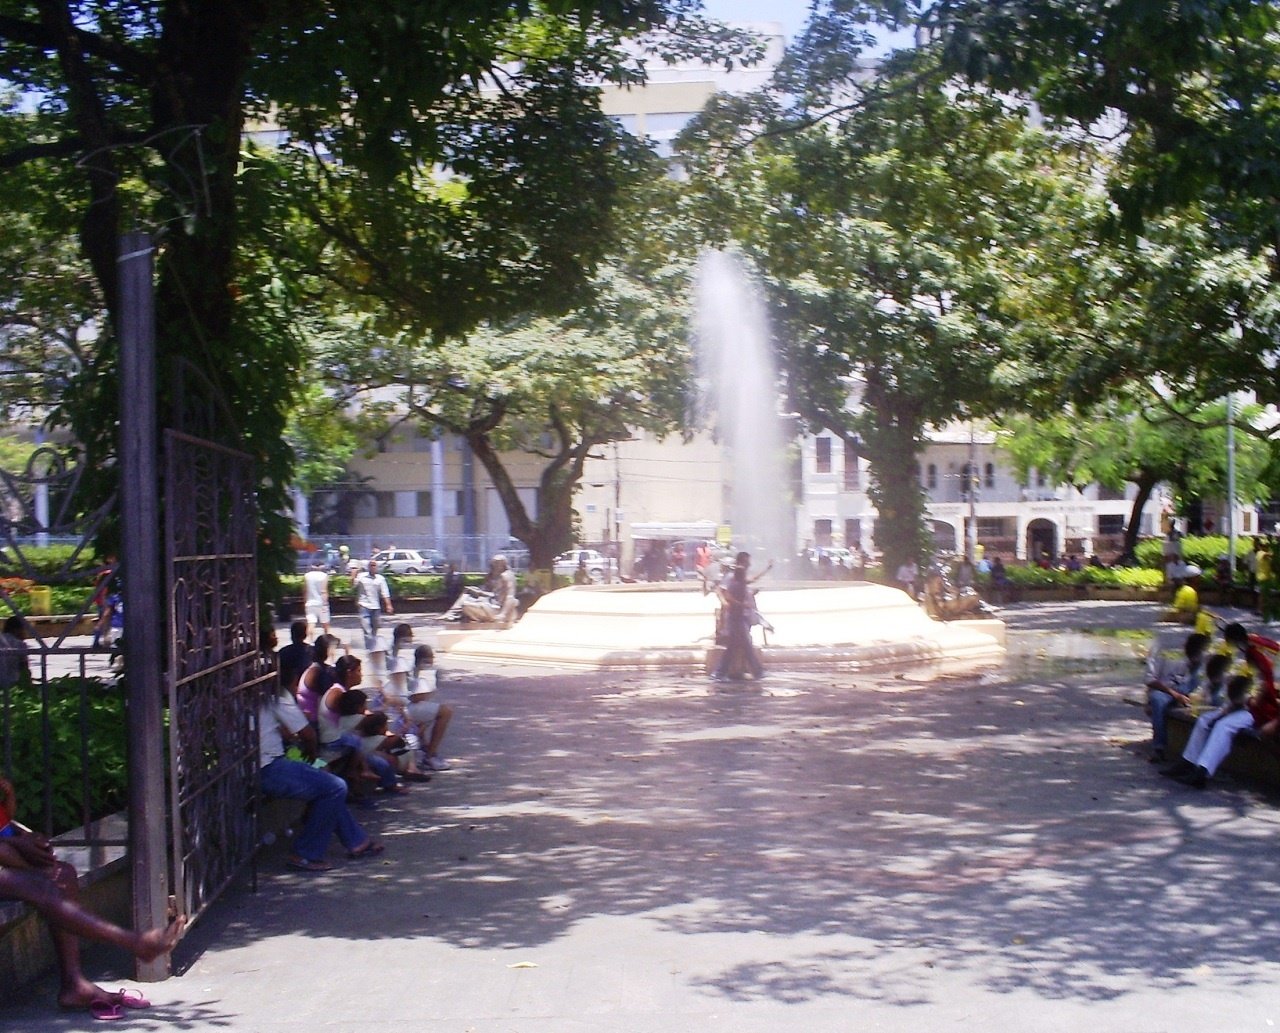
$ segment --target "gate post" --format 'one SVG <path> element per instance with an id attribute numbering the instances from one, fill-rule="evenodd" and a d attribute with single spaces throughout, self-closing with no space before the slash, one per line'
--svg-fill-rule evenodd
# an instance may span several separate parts
<path id="1" fill-rule="evenodd" d="M 120 289 L 120 503 L 122 519 L 121 563 L 123 572 L 125 677 L 128 712 L 129 832 L 133 924 L 139 931 L 165 926 L 167 919 L 169 884 L 162 709 L 163 689 L 160 641 L 165 629 L 165 607 L 161 605 L 159 484 L 151 238 L 147 233 L 135 232 L 122 235 L 118 258 Z M 150 963 L 136 962 L 138 980 L 159 981 L 170 975 L 169 956 L 165 955 Z"/>

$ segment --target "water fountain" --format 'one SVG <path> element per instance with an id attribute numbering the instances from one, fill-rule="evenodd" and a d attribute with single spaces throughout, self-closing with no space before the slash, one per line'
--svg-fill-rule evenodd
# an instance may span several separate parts
<path id="1" fill-rule="evenodd" d="M 740 256 L 710 251 L 700 259 L 696 284 L 698 377 L 718 435 L 727 452 L 732 476 L 729 510 L 736 541 L 759 559 L 770 557 L 785 561 L 794 551 L 795 540 L 786 488 L 790 482 L 771 337 L 761 296 Z M 503 630 L 441 631 L 438 646 L 453 655 L 483 660 L 596 669 L 703 668 L 712 649 L 716 597 L 689 581 L 658 584 L 588 585 L 563 588 L 539 599 L 513 628 Z M 767 578 L 759 583 L 758 608 L 772 625 L 763 654 L 767 669 L 992 663 L 1004 658 L 1004 624 L 997 620 L 934 622 L 905 592 L 865 582 L 775 582 Z"/>

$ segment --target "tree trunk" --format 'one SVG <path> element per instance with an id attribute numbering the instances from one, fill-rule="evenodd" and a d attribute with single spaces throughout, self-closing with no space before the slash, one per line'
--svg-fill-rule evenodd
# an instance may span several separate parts
<path id="1" fill-rule="evenodd" d="M 573 544 L 573 496 L 592 442 L 577 442 L 552 460 L 540 478 L 537 519 L 531 518 L 499 453 L 494 447 L 487 431 L 471 430 L 465 435 L 474 454 L 484 467 L 502 502 L 513 535 L 529 548 L 531 570 L 550 570 L 555 557 Z"/>
<path id="2" fill-rule="evenodd" d="M 1140 529 L 1140 520 L 1144 508 L 1158 482 L 1155 474 L 1143 470 L 1134 481 L 1138 490 L 1133 502 L 1125 530 L 1121 555 L 1118 561 L 1121 565 L 1136 563 L 1136 547 Z"/>
<path id="3" fill-rule="evenodd" d="M 870 465 L 871 481 L 868 494 L 878 510 L 873 539 L 882 556 L 882 566 L 886 579 L 891 580 L 902 563 L 911 560 L 918 563 L 926 558 L 931 537 L 924 526 L 925 497 L 916 474 L 916 465 L 924 429 L 906 407 L 897 405 L 892 397 L 874 398 L 869 391 L 867 400 L 872 419 L 863 427 L 862 441 Z"/>

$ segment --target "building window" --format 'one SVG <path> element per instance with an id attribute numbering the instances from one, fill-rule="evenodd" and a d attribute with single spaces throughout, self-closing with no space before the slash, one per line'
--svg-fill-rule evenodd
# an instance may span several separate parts
<path id="1" fill-rule="evenodd" d="M 466 510 L 466 494 L 464 490 L 455 490 L 455 516 L 465 516 Z"/>
<path id="2" fill-rule="evenodd" d="M 922 471 L 920 463 L 918 461 L 913 463 L 913 477 L 918 483 L 922 483 L 921 478 Z"/>
<path id="3" fill-rule="evenodd" d="M 1039 488 L 1044 488 L 1046 485 L 1046 478 L 1044 473 L 1037 468 L 1035 476 L 1035 486 Z"/>
<path id="4" fill-rule="evenodd" d="M 1125 528 L 1126 520 L 1125 515 L 1099 514 L 1097 519 L 1098 533 L 1103 536 L 1116 536 L 1123 535 Z"/>
<path id="5" fill-rule="evenodd" d="M 976 522 L 976 534 L 981 539 L 991 539 L 1005 536 L 1005 524 L 1003 518 L 977 517 Z"/>
<path id="6" fill-rule="evenodd" d="M 395 516 L 395 492 L 376 492 L 375 496 L 376 516 L 380 518 L 389 518 Z"/>
<path id="7" fill-rule="evenodd" d="M 832 443 L 830 437 L 820 437 L 815 440 L 816 454 L 816 473 L 831 473 L 832 467 Z"/>
<path id="8" fill-rule="evenodd" d="M 847 518 L 844 523 L 845 545 L 851 549 L 860 549 L 862 544 L 861 518 Z"/>
<path id="9" fill-rule="evenodd" d="M 820 547 L 830 547 L 832 543 L 832 521 L 829 519 L 816 519 L 814 522 L 814 536 L 815 544 Z"/>
<path id="10" fill-rule="evenodd" d="M 995 468 L 993 463 L 987 462 L 984 468 L 984 477 L 983 482 L 986 488 L 995 488 Z"/>
<path id="11" fill-rule="evenodd" d="M 937 488 L 938 481 L 936 464 L 929 463 L 927 469 L 927 488 L 931 490 Z"/>
<path id="12" fill-rule="evenodd" d="M 860 475 L 858 453 L 850 441 L 844 441 L 844 490 L 849 491 L 855 491 L 860 489 Z"/>
<path id="13" fill-rule="evenodd" d="M 416 515 L 419 517 L 431 517 L 433 514 L 432 492 L 428 491 L 420 491 L 416 493 Z"/>

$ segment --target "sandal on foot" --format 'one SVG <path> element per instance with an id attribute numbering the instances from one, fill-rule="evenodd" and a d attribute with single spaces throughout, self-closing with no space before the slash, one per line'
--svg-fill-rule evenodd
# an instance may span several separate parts
<path id="1" fill-rule="evenodd" d="M 384 852 L 385 848 L 383 844 L 370 839 L 365 845 L 353 851 L 348 852 L 348 858 L 354 860 L 365 859 L 377 856 Z"/>
<path id="2" fill-rule="evenodd" d="M 111 995 L 111 1002 L 117 1004 L 126 1009 L 145 1009 L 151 1007 L 151 1002 L 143 996 L 141 992 L 132 988 L 123 988 Z"/>
<path id="3" fill-rule="evenodd" d="M 301 858 L 291 858 L 286 861 L 286 867 L 291 870 L 312 873 L 318 873 L 332 870 L 332 866 L 322 861 L 311 861 Z"/>

